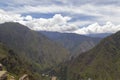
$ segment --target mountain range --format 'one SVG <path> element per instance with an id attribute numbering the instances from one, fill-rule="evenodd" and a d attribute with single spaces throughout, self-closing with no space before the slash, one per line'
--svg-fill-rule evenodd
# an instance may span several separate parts
<path id="1" fill-rule="evenodd" d="M 87 52 L 84 53 L 80 55 L 75 59 L 70 62 L 66 69 L 66 77 L 67 79 L 65 80 L 119 80 L 120 78 L 120 31 L 116 33 L 103 39 L 99 44 L 92 49 Z"/>
<path id="2" fill-rule="evenodd" d="M 112 34 L 114 33 L 97 33 L 95 34 L 89 34 L 86 36 L 95 37 L 104 38 L 111 35 Z"/>
<path id="3" fill-rule="evenodd" d="M 40 31 L 40 33 L 44 34 L 46 36 L 50 39 L 56 42 L 61 44 L 62 45 L 68 50 L 69 50 L 71 54 L 70 55 L 74 57 L 78 56 L 80 53 L 85 52 L 89 50 L 95 46 L 95 45 L 99 43 L 102 38 L 96 37 L 91 37 L 83 35 L 81 35 L 73 33 L 66 33 L 52 32 L 44 31 Z"/>
<path id="4" fill-rule="evenodd" d="M 0 24 L 0 40 L 3 44 L 7 45 L 8 48 L 13 50 L 15 51 L 17 55 L 19 55 L 22 60 L 26 61 L 31 63 L 35 70 L 34 71 L 40 72 L 46 70 L 47 70 L 52 67 L 59 64 L 60 63 L 67 59 L 69 51 L 65 49 L 60 45 L 48 39 L 48 38 L 41 34 L 38 35 L 38 33 L 34 31 L 31 30 L 25 26 L 21 25 L 22 24 L 9 22 L 7 23 Z"/>
<path id="5" fill-rule="evenodd" d="M 42 76 L 42 74 L 49 72 L 51 73 L 49 74 L 55 75 L 57 76 L 59 80 L 119 80 L 120 78 L 120 31 L 116 33 L 111 35 L 109 33 L 106 38 L 93 37 L 75 34 L 73 33 L 62 33 L 54 32 L 38 31 L 34 31 L 25 26 L 18 23 L 8 22 L 6 23 L 0 24 L 0 62 L 4 65 L 6 70 L 17 79 L 23 74 L 28 74 L 30 78 L 30 80 L 39 80 L 37 79 L 46 80 L 50 80 L 47 78 Z M 69 60 L 70 56 L 75 57 Z"/>

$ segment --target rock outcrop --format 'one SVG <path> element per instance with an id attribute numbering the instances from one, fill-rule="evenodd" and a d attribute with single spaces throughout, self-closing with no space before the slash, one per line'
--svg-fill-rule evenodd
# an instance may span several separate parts
<path id="1" fill-rule="evenodd" d="M 4 71 L 3 68 L 2 64 L 0 64 L 0 80 L 7 80 L 7 71 Z"/>
<path id="2" fill-rule="evenodd" d="M 18 79 L 20 80 L 29 80 L 29 76 L 26 74 L 23 75 L 23 76 Z"/>

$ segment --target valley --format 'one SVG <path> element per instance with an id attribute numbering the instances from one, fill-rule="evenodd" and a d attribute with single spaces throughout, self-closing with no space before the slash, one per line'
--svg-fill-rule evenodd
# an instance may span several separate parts
<path id="1" fill-rule="evenodd" d="M 2 76 L 6 80 L 82 80 L 112 80 L 118 80 L 119 78 L 119 50 L 120 50 L 119 46 L 120 32 L 118 32 L 107 37 L 106 38 L 92 37 L 81 35 L 71 33 L 67 33 L 47 32 L 40 32 L 31 30 L 25 26 L 18 23 L 8 22 L 7 23 L 1 24 L 0 25 L 0 60 L 1 66 L 2 64 L 4 68 L 3 72 L 1 69 L 0 74 L 0 79 Z"/>
<path id="2" fill-rule="evenodd" d="M 0 0 L 0 80 L 120 80 L 120 0 Z"/>
<path id="3" fill-rule="evenodd" d="M 87 51 L 91 49 L 97 44 L 99 43 L 102 38 L 96 37 L 91 37 L 83 35 L 81 35 L 73 33 L 66 33 L 52 32 L 43 31 L 39 31 L 39 33 L 41 33 L 48 37 L 50 39 L 56 42 L 61 44 L 62 46 L 63 44 L 63 47 L 70 51 L 70 55 L 71 57 L 75 57 L 79 55 L 79 54 Z"/>

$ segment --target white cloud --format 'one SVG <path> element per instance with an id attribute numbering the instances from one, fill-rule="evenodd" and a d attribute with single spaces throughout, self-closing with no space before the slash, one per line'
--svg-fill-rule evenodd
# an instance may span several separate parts
<path id="1" fill-rule="evenodd" d="M 64 12 L 68 12 L 75 13 L 73 12 L 77 13 L 79 12 L 79 13 L 83 11 L 81 10 L 77 7 L 73 6 L 68 6 L 70 7 L 66 6 L 55 5 L 54 4 L 49 6 L 48 5 L 44 5 L 40 6 L 42 5 L 34 6 L 27 5 L 20 7 L 18 8 L 20 9 L 13 8 L 13 12 L 18 13 L 53 13 Z M 76 9 L 78 10 L 75 10 Z"/>
<path id="2" fill-rule="evenodd" d="M 120 6 L 116 5 L 98 5 L 92 4 L 76 5 L 78 6 L 74 5 L 63 5 L 49 4 L 49 6 L 47 5 L 37 5 L 31 6 L 33 5 L 26 5 L 22 6 L 15 8 L 17 7 L 10 7 L 12 8 L 8 11 L 15 13 L 21 14 L 28 13 L 26 14 L 33 13 L 40 13 L 45 14 L 54 13 L 52 14 L 60 13 L 64 13 L 68 15 L 69 16 L 73 15 L 72 16 L 73 18 L 77 15 L 78 17 L 82 15 L 81 14 L 87 17 L 88 16 L 94 17 L 93 18 L 93 20 L 89 20 L 89 21 L 94 22 L 104 23 L 105 22 L 110 21 L 116 24 L 119 24 L 120 8 Z M 81 20 L 83 19 L 78 19 Z"/>
<path id="3" fill-rule="evenodd" d="M 69 22 L 71 19 L 71 17 L 67 16 L 62 16 L 61 14 L 57 14 L 55 15 L 51 18 L 45 19 L 47 18 L 33 18 L 33 17 L 29 15 L 25 16 L 21 16 L 20 14 L 16 14 L 8 12 L 4 12 L 6 11 L 0 9 L 0 23 L 9 22 L 18 22 L 29 27 L 30 29 L 35 30 L 50 31 L 66 32 L 72 33 L 83 34 L 89 34 L 104 33 L 113 33 L 118 31 L 119 29 L 120 31 L 120 25 L 115 25 L 110 22 L 108 22 L 104 25 L 102 26 L 97 23 L 92 24 L 86 27 L 80 28 L 81 27 L 77 27 L 85 24 L 89 24 L 93 21 L 83 21 Z"/>
<path id="4" fill-rule="evenodd" d="M 99 14 L 96 10 L 96 8 L 103 8 L 101 7 L 96 7 L 95 5 L 87 4 L 78 6 L 70 5 L 61 5 L 63 6 L 59 5 L 52 4 L 52 5 L 47 6 L 49 5 L 36 5 L 38 6 L 25 5 L 21 7 L 15 8 L 13 6 L 12 11 L 12 12 L 17 13 L 61 13 L 76 14 L 82 14 L 89 15 L 94 16 L 92 15 L 97 16 L 101 16 L 101 14 Z"/>
<path id="5" fill-rule="evenodd" d="M 73 24 L 69 24 L 69 22 L 68 21 L 72 18 L 65 16 L 67 17 L 63 17 L 61 14 L 57 14 L 55 15 L 51 18 L 47 19 L 44 18 L 34 19 L 30 21 L 26 21 L 25 24 L 26 26 L 30 26 L 28 27 L 34 30 L 37 30 L 50 31 L 67 32 L 68 31 L 77 29 L 78 27 Z"/>
<path id="6" fill-rule="evenodd" d="M 9 22 L 18 22 L 29 27 L 30 29 L 34 30 L 38 30 L 51 31 L 66 32 L 68 32 L 72 30 L 76 30 L 78 27 L 76 25 L 69 23 L 69 20 L 71 20 L 71 17 L 65 16 L 65 17 L 60 14 L 57 14 L 55 15 L 51 18 L 47 19 L 43 18 L 38 18 L 40 19 L 33 18 L 29 15 L 25 16 L 21 16 L 20 14 L 15 14 L 3 11 L 4 10 L 0 10 L 0 23 Z"/>
<path id="7" fill-rule="evenodd" d="M 115 25 L 110 22 L 107 22 L 106 24 L 102 26 L 97 23 L 92 24 L 86 27 L 81 28 L 73 32 L 73 33 L 82 34 L 90 34 L 103 33 L 114 33 L 120 30 L 120 25 Z"/>
<path id="8" fill-rule="evenodd" d="M 91 23 L 96 22 L 100 23 L 104 23 L 108 21 L 110 21 L 114 23 L 115 24 L 119 24 L 120 20 L 119 18 L 120 14 L 120 5 L 119 7 L 120 1 L 118 0 L 93 0 L 95 1 L 89 0 L 20 0 L 22 1 L 16 0 L 0 0 L 0 4 L 3 4 L 0 7 L 10 12 L 21 14 L 32 14 L 36 13 L 39 14 L 37 13 L 46 14 L 51 14 L 49 13 L 55 14 L 59 13 L 63 14 L 67 14 L 67 16 L 72 16 L 72 18 L 76 17 L 76 14 L 78 17 L 79 18 L 77 19 L 81 21 L 82 19 L 79 19 L 83 14 L 85 16 L 83 17 L 87 17 L 91 16 L 93 18 L 89 20 L 89 17 L 87 20 L 91 21 Z M 85 21 L 82 21 L 82 23 L 83 22 Z"/>
<path id="9" fill-rule="evenodd" d="M 13 21 L 19 21 L 23 20 L 23 17 L 19 14 L 15 14 L 7 12 L 5 12 L 5 11 L 0 9 L 0 23 L 8 22 Z"/>
<path id="10" fill-rule="evenodd" d="M 32 17 L 29 15 L 28 14 L 25 18 L 25 20 L 30 21 L 32 20 Z"/>

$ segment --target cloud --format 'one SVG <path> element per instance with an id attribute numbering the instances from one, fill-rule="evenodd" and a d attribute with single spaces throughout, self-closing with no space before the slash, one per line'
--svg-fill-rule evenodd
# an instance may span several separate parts
<path id="1" fill-rule="evenodd" d="M 120 25 L 115 25 L 110 22 L 107 22 L 106 24 L 102 26 L 97 23 L 92 24 L 86 27 L 81 28 L 73 32 L 73 33 L 82 34 L 86 34 L 84 35 L 88 34 L 92 34 L 103 33 L 114 33 L 120 30 Z"/>
<path id="2" fill-rule="evenodd" d="M 112 33 L 117 31 L 120 30 L 120 7 L 120 1 L 118 0 L 93 0 L 95 1 L 89 0 L 20 0 L 22 1 L 16 0 L 0 0 L 0 23 L 9 22 L 18 22 L 29 27 L 30 29 L 37 30 L 53 31 L 64 32 L 71 32 L 81 34 L 101 33 Z M 49 18 L 39 18 L 41 17 L 35 18 L 29 14 L 36 14 L 41 16 L 40 14 L 47 16 L 46 15 L 46 14 L 49 15 Z M 53 16 L 51 18 L 49 14 L 53 14 Z M 107 23 L 104 25 L 102 24 Z M 115 24 L 112 24 L 113 22 Z M 27 16 L 22 16 L 25 15 Z M 111 21 L 112 23 L 110 23 Z M 27 14 L 29 15 L 26 15 Z M 90 26 L 87 26 L 88 25 Z"/>
<path id="3" fill-rule="evenodd" d="M 8 22 L 15 21 L 19 21 L 23 20 L 23 18 L 20 14 L 16 14 L 10 13 L 8 11 L 8 13 L 3 10 L 0 9 L 0 23 Z"/>
<path id="4" fill-rule="evenodd" d="M 79 20 L 72 22 L 69 20 L 73 19 L 69 16 L 63 16 L 60 14 L 55 14 L 53 17 L 49 18 L 33 18 L 33 17 L 29 15 L 25 16 L 22 16 L 22 15 L 9 12 L 3 11 L 5 10 L 0 9 L 0 23 L 9 22 L 18 22 L 29 27 L 30 29 L 38 31 L 40 30 L 41 31 L 54 31 L 66 33 L 70 33 L 85 34 L 89 34 L 104 33 L 113 33 L 118 31 L 119 29 L 120 31 L 120 25 L 115 25 L 110 22 L 108 22 L 104 25 L 100 25 L 97 23 L 91 24 L 91 22 L 94 23 L 91 21 L 81 21 Z M 85 24 L 90 24 L 89 26 L 85 27 L 84 23 Z M 78 27 L 82 25 L 84 27 Z"/>
<path id="5" fill-rule="evenodd" d="M 63 5 L 78 5 L 76 6 L 80 5 L 84 4 L 82 5 L 86 4 L 91 3 L 89 4 L 103 5 L 112 5 L 110 4 L 114 5 L 112 4 L 117 5 L 118 4 L 119 5 L 120 4 L 119 0 L 93 0 L 95 1 L 89 0 L 20 0 L 22 1 L 16 0 L 7 0 L 3 1 L 5 0 L 0 0 L 1 5 L 2 4 L 5 4 L 9 6 L 15 6 L 28 5 L 46 5 L 47 4 L 48 5 L 53 4 L 57 4 L 57 6 L 60 2 L 62 6 Z"/>
<path id="6" fill-rule="evenodd" d="M 28 21 L 31 21 L 33 19 L 32 16 L 28 15 L 24 18 Z"/>
<path id="7" fill-rule="evenodd" d="M 15 13 L 67 13 L 68 15 L 71 14 L 78 14 L 91 15 L 92 17 L 92 15 L 96 16 L 100 16 L 102 14 L 97 13 L 96 9 L 99 8 L 101 9 L 103 7 L 96 7 L 95 5 L 87 4 L 78 6 L 70 5 L 61 5 L 63 6 L 59 5 L 55 5 L 53 4 L 49 6 L 47 5 L 41 5 L 33 6 L 27 5 L 16 8 L 14 7 L 9 11 L 11 11 Z M 92 13 L 89 12 L 90 10 L 91 12 Z"/>
<path id="8" fill-rule="evenodd" d="M 25 23 L 27 23 L 25 25 L 29 26 L 31 29 L 39 31 L 38 30 L 48 31 L 52 31 L 65 32 L 73 30 L 76 30 L 78 27 L 73 24 L 69 24 L 69 22 L 68 21 L 72 18 L 65 16 L 67 17 L 63 17 L 61 14 L 57 14 L 55 15 L 51 18 L 47 19 L 43 18 L 38 19 L 34 19 L 30 21 L 26 21 Z"/>
<path id="9" fill-rule="evenodd" d="M 90 22 L 91 20 L 91 23 L 96 22 L 100 23 L 101 24 L 106 23 L 104 22 L 110 21 L 114 23 L 115 24 L 119 24 L 120 8 L 120 1 L 118 0 L 93 0 L 95 1 L 89 0 L 20 0 L 22 1 L 16 0 L 9 0 L 3 1 L 5 0 L 0 0 L 0 8 L 1 8 L 7 11 L 14 13 L 21 14 L 21 15 L 28 14 L 60 14 L 62 15 L 66 14 L 65 17 L 66 15 L 72 17 L 73 20 L 76 16 L 77 14 L 77 21 L 81 21 L 83 22 L 85 20 Z M 83 18 L 80 17 L 82 16 Z"/>
<path id="10" fill-rule="evenodd" d="M 16 8 L 17 7 L 12 7 L 7 11 L 20 14 L 29 14 L 31 13 L 35 14 L 33 13 L 42 14 L 66 14 L 68 16 L 72 17 L 73 20 L 76 16 L 76 14 L 78 18 L 76 19 L 80 20 L 84 20 L 84 16 L 85 17 L 87 21 L 96 22 L 102 23 L 102 24 L 108 21 L 110 21 L 116 24 L 119 24 L 119 19 L 118 21 L 120 14 L 120 6 L 116 5 L 103 5 L 89 4 L 87 3 L 83 5 L 62 5 L 50 4 L 49 6 L 47 5 L 28 5 L 20 6 Z M 90 16 L 92 20 L 89 19 Z M 80 17 L 83 16 L 83 18 Z"/>
<path id="11" fill-rule="evenodd" d="M 21 16 L 20 14 L 15 14 L 3 11 L 4 10 L 0 10 L 0 23 L 9 22 L 18 22 L 29 27 L 29 28 L 33 30 L 37 30 L 38 32 L 38 30 L 47 31 L 54 31 L 63 32 L 67 32 L 75 30 L 78 28 L 76 25 L 69 23 L 69 20 L 71 20 L 71 17 L 67 16 L 63 16 L 60 14 L 56 14 L 51 18 L 46 19 L 44 18 L 31 18 L 33 17 L 29 15 L 25 16 Z"/>

